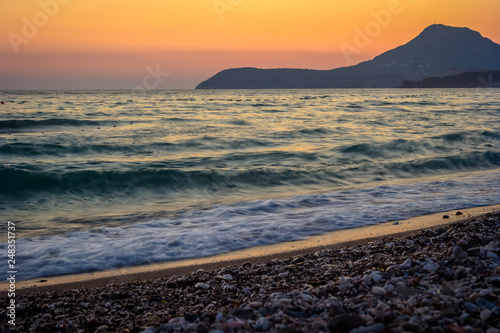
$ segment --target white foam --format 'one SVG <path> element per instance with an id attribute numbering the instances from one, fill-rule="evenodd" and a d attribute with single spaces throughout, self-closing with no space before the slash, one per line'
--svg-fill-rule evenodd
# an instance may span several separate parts
<path id="1" fill-rule="evenodd" d="M 490 172 L 467 177 L 460 176 L 444 181 L 431 181 L 413 184 L 405 184 L 346 190 L 322 194 L 297 196 L 288 199 L 245 202 L 229 205 L 217 205 L 208 209 L 187 211 L 173 217 L 145 221 L 120 227 L 105 227 L 59 235 L 18 239 L 16 244 L 19 279 L 84 272 L 187 258 L 208 256 L 245 248 L 301 239 L 339 229 L 352 228 L 443 211 L 500 203 L 500 172 Z M 3 251 L 8 246 L 4 243 L 0 245 Z M 5 279 L 5 270 L 0 277 Z"/>

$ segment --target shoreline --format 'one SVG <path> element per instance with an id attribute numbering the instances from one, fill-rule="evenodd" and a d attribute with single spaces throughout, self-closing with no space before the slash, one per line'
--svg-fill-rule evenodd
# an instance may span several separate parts
<path id="1" fill-rule="evenodd" d="M 94 289 L 108 285 L 158 279 L 176 275 L 185 275 L 200 269 L 209 270 L 215 270 L 231 266 L 238 266 L 248 262 L 252 264 L 263 263 L 276 259 L 284 259 L 307 254 L 326 249 L 337 249 L 362 245 L 384 237 L 399 237 L 430 228 L 444 226 L 476 219 L 486 214 L 500 211 L 500 205 L 487 206 L 455 210 L 416 217 L 400 221 L 396 224 L 392 221 L 360 228 L 339 230 L 322 235 L 310 237 L 303 240 L 240 250 L 210 257 L 182 260 L 165 263 L 129 267 L 105 271 L 43 278 L 16 282 L 16 293 L 20 296 L 33 293 L 62 291 L 66 290 L 84 288 Z M 8 288 L 8 283 L 0 283 L 0 297 L 5 299 Z M 450 218 L 444 219 L 444 214 Z M 463 214 L 457 216 L 459 211 Z"/>

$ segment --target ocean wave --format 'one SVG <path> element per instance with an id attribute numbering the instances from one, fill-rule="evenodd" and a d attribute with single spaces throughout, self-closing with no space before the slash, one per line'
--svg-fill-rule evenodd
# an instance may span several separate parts
<path id="1" fill-rule="evenodd" d="M 424 157 L 411 159 L 407 158 L 397 162 L 390 160 L 366 160 L 338 159 L 335 164 L 327 166 L 323 165 L 305 167 L 303 162 L 316 161 L 320 158 L 316 153 L 286 152 L 277 151 L 257 153 L 231 153 L 219 158 L 207 157 L 197 159 L 191 158 L 175 161 L 159 161 L 138 167 L 128 166 L 118 170 L 97 169 L 89 170 L 44 170 L 37 167 L 28 168 L 4 165 L 0 166 L 0 194 L 12 196 L 41 193 L 92 193 L 100 195 L 141 189 L 158 190 L 166 193 L 180 191 L 208 191 L 212 193 L 225 189 L 240 187 L 244 189 L 257 188 L 267 188 L 277 186 L 298 186 L 330 183 L 330 185 L 374 179 L 382 175 L 389 177 L 394 176 L 406 178 L 413 176 L 432 175 L 437 173 L 481 170 L 500 167 L 500 152 L 472 152 L 465 154 Z M 286 161 L 292 166 L 281 165 L 272 166 L 275 160 Z M 246 169 L 239 168 L 235 169 L 227 168 L 228 162 L 232 165 L 247 165 Z M 350 147 L 354 150 L 362 150 L 367 155 L 367 148 L 362 145 Z"/>
<path id="2" fill-rule="evenodd" d="M 38 120 L 28 119 L 18 119 L 4 120 L 0 120 L 0 129 L 21 129 L 37 127 L 50 126 L 98 126 L 104 123 L 100 121 L 87 120 L 65 119 L 61 119 L 55 118 L 53 119 L 42 119 Z"/>
<path id="3" fill-rule="evenodd" d="M 17 254 L 20 280 L 44 276 L 77 273 L 189 258 L 208 256 L 245 248 L 301 239 L 305 237 L 340 229 L 353 228 L 443 211 L 500 203 L 500 175 L 497 173 L 479 176 L 460 176 L 418 183 L 357 188 L 321 194 L 302 195 L 284 199 L 262 200 L 217 205 L 200 209 L 190 209 L 168 217 L 139 219 L 134 223 L 118 227 L 103 227 L 57 235 L 16 239 L 19 250 Z M 0 249 L 5 250 L 7 245 L 0 243 Z M 0 278 L 5 278 L 5 272 L 0 272 Z"/>

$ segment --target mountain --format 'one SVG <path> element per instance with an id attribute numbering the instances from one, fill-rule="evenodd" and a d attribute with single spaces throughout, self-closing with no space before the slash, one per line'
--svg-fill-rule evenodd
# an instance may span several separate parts
<path id="1" fill-rule="evenodd" d="M 431 77 L 416 81 L 403 81 L 402 86 L 404 88 L 500 88 L 500 71 L 487 71 L 485 72 L 465 72 L 457 75 L 441 77 Z"/>
<path id="2" fill-rule="evenodd" d="M 374 87 L 400 87 L 404 80 L 420 80 L 431 76 L 438 77 L 466 72 L 480 72 L 488 70 L 500 70 L 500 45 L 484 37 L 480 33 L 467 28 L 461 28 L 435 24 L 428 27 L 419 35 L 408 43 L 386 52 L 369 61 L 363 62 L 357 65 L 329 70 L 277 69 L 241 68 L 221 71 L 214 76 L 198 85 L 195 89 L 271 89 L 304 88 L 351 88 Z"/>

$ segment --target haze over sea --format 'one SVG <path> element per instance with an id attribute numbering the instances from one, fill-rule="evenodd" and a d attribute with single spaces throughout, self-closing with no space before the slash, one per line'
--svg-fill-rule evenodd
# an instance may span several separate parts
<path id="1" fill-rule="evenodd" d="M 492 89 L 378 90 L 354 90 L 184 91 L 3 91 L 0 97 L 6 104 L 0 106 L 0 212 L 2 221 L 16 222 L 16 260 L 20 279 L 99 270 L 142 264 L 213 255 L 239 249 L 294 240 L 339 229 L 352 228 L 442 211 L 500 203 L 500 94 Z M 2 234 L 0 249 L 7 251 L 6 237 Z"/>

